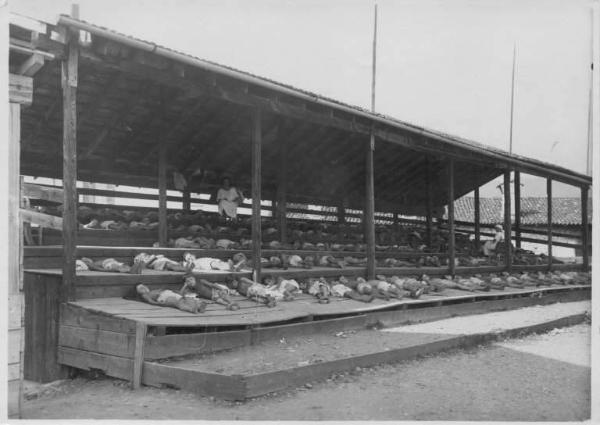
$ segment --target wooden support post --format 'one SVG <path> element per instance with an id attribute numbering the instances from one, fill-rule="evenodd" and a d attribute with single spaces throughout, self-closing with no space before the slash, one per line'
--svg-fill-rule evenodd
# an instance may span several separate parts
<path id="1" fill-rule="evenodd" d="M 447 174 L 448 182 L 448 223 L 449 233 L 448 250 L 449 274 L 453 276 L 455 275 L 455 270 L 456 264 L 455 260 L 456 256 L 455 247 L 455 234 L 454 211 L 454 159 L 450 158 L 448 162 Z"/>
<path id="2" fill-rule="evenodd" d="M 521 248 L 521 208 L 520 175 L 520 171 L 514 171 L 514 189 L 515 211 L 515 217 L 514 221 L 515 233 L 515 244 L 517 248 Z"/>
<path id="3" fill-rule="evenodd" d="M 66 59 L 61 62 L 61 80 L 63 96 L 63 201 L 63 281 L 61 289 L 60 299 L 64 301 L 69 300 L 74 300 L 76 272 L 75 272 L 78 223 L 77 218 L 77 201 L 78 201 L 76 184 L 77 180 L 77 121 L 76 100 L 77 96 L 79 52 L 78 45 L 78 32 L 69 34 L 68 52 Z"/>
<path id="4" fill-rule="evenodd" d="M 166 141 L 162 140 L 161 139 L 159 148 L 158 177 L 159 201 L 159 207 L 158 214 L 159 218 L 158 237 L 159 246 L 166 247 L 168 238 L 167 231 L 167 194 L 166 151 Z"/>
<path id="5" fill-rule="evenodd" d="M 553 222 L 552 213 L 552 179 L 547 177 L 546 193 L 547 191 L 547 238 L 548 260 L 548 269 L 551 270 L 552 268 L 552 234 L 553 229 L 552 220 Z"/>
<path id="6" fill-rule="evenodd" d="M 280 164 L 278 175 L 277 198 L 277 226 L 279 233 L 281 243 L 287 243 L 287 223 L 286 214 L 287 208 L 286 204 L 287 184 L 287 157 L 288 159 L 287 150 L 287 137 L 283 137 L 281 141 L 280 154 Z"/>
<path id="7" fill-rule="evenodd" d="M 432 236 L 432 222 L 433 204 L 432 181 L 432 166 L 429 160 L 427 162 L 426 189 L 426 242 L 428 247 L 431 247 L 433 237 Z"/>
<path id="8" fill-rule="evenodd" d="M 144 356 L 144 348 L 147 331 L 147 324 L 140 322 L 136 322 L 135 344 L 134 348 L 133 359 L 133 364 L 132 379 L 131 383 L 132 389 L 137 389 L 141 386 L 143 370 Z"/>
<path id="9" fill-rule="evenodd" d="M 185 212 L 189 213 L 191 210 L 191 192 L 189 186 L 187 184 L 182 193 L 182 210 Z"/>
<path id="10" fill-rule="evenodd" d="M 504 227 L 505 253 L 504 251 L 505 259 L 505 265 L 508 272 L 512 272 L 512 232 L 511 209 L 511 194 L 510 183 L 511 171 L 507 169 L 504 173 Z"/>
<path id="11" fill-rule="evenodd" d="M 374 134 L 372 131 L 367 145 L 366 160 L 366 193 L 364 218 L 365 222 L 365 233 L 367 261 L 367 279 L 375 279 L 375 230 L 374 211 L 375 207 L 374 202 L 374 160 L 375 138 Z"/>
<path id="12" fill-rule="evenodd" d="M 338 224 L 342 224 L 346 222 L 345 211 L 344 200 L 343 196 L 338 197 L 337 208 L 337 218 Z"/>
<path id="13" fill-rule="evenodd" d="M 479 253 L 481 248 L 481 230 L 480 207 L 480 191 L 478 186 L 474 191 L 474 228 L 475 236 L 474 234 L 475 248 L 477 253 Z"/>
<path id="14" fill-rule="evenodd" d="M 588 208 L 588 186 L 585 185 L 581 187 L 581 207 L 582 239 L 582 253 L 583 265 L 586 272 L 589 267 L 589 237 Z"/>
<path id="15" fill-rule="evenodd" d="M 254 108 L 252 116 L 252 160 L 251 164 L 252 184 L 252 258 L 254 266 L 254 272 L 253 279 L 257 282 L 261 282 L 261 246 L 262 242 L 261 233 L 261 152 L 262 139 L 261 112 L 260 108 Z"/>

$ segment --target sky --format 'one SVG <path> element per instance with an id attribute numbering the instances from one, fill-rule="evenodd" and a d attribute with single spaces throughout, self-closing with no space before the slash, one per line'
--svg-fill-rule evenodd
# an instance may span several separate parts
<path id="1" fill-rule="evenodd" d="M 438 130 L 507 150 L 509 145 L 510 101 L 513 50 L 516 45 L 516 64 L 513 145 L 514 153 L 553 163 L 582 173 L 586 173 L 591 50 L 591 0 L 478 0 L 378 0 L 378 29 L 376 110 L 404 121 Z M 96 0 L 79 0 L 81 19 L 194 55 L 366 108 L 370 108 L 372 37 L 374 0 Z M 60 13 L 70 13 L 71 2 L 67 0 L 10 0 L 11 11 L 54 23 Z M 523 177 L 522 196 L 545 196 L 545 183 L 542 179 Z M 554 196 L 577 196 L 579 191 L 567 185 L 554 184 Z M 494 183 L 482 188 L 482 196 L 501 196 Z"/>

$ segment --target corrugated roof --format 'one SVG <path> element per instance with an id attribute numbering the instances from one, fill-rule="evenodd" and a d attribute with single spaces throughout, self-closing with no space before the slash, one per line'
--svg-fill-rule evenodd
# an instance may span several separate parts
<path id="1" fill-rule="evenodd" d="M 552 199 L 552 213 L 553 223 L 559 225 L 581 225 L 581 203 L 580 198 L 570 198 L 562 197 Z M 521 223 L 524 225 L 543 225 L 547 224 L 547 197 L 521 197 Z M 480 222 L 483 224 L 494 224 L 503 222 L 503 203 L 502 198 L 480 198 Z M 470 197 L 463 197 L 455 201 L 455 219 L 459 221 L 464 221 L 473 222 L 474 212 L 474 198 Z M 588 202 L 588 219 L 591 224 L 592 218 L 592 202 Z"/>

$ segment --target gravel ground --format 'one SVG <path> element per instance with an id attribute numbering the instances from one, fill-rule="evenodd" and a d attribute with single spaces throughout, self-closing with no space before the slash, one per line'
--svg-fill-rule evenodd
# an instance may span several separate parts
<path id="1" fill-rule="evenodd" d="M 446 353 L 411 361 L 359 370 L 323 379 L 299 388 L 253 399 L 243 403 L 226 402 L 198 396 L 183 391 L 145 387 L 135 392 L 128 389 L 126 382 L 110 379 L 78 379 L 66 381 L 36 399 L 24 402 L 24 419 L 121 419 L 292 420 L 459 420 L 549 421 L 584 420 L 590 417 L 589 325 L 584 324 L 573 327 L 476 348 Z"/>

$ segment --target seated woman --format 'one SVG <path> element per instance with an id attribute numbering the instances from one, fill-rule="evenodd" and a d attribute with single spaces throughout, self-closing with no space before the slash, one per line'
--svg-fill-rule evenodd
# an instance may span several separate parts
<path id="1" fill-rule="evenodd" d="M 170 290 L 159 289 L 155 290 L 151 290 L 143 284 L 138 284 L 136 287 L 136 291 L 141 300 L 150 304 L 155 305 L 172 307 L 177 309 L 195 314 L 203 313 L 206 308 L 206 302 L 200 300 L 194 297 L 185 296 Z"/>
<path id="2" fill-rule="evenodd" d="M 184 297 L 188 294 L 196 294 L 202 298 L 211 300 L 219 304 L 225 305 L 228 310 L 239 310 L 239 305 L 229 299 L 229 291 L 226 286 L 216 283 L 210 282 L 204 279 L 200 279 L 197 281 L 193 275 L 187 274 L 184 279 L 184 284 L 180 292 Z"/>
<path id="3" fill-rule="evenodd" d="M 218 190 L 217 195 L 218 211 L 221 216 L 224 216 L 229 219 L 237 219 L 237 209 L 243 200 L 243 193 L 235 187 L 231 185 L 231 181 L 229 177 L 224 177 L 222 183 L 222 187 Z"/>
<path id="4" fill-rule="evenodd" d="M 504 234 L 503 227 L 499 224 L 495 226 L 495 234 L 493 240 L 488 240 L 483 244 L 482 248 L 484 256 L 490 256 L 494 253 L 499 242 L 504 242 Z"/>

